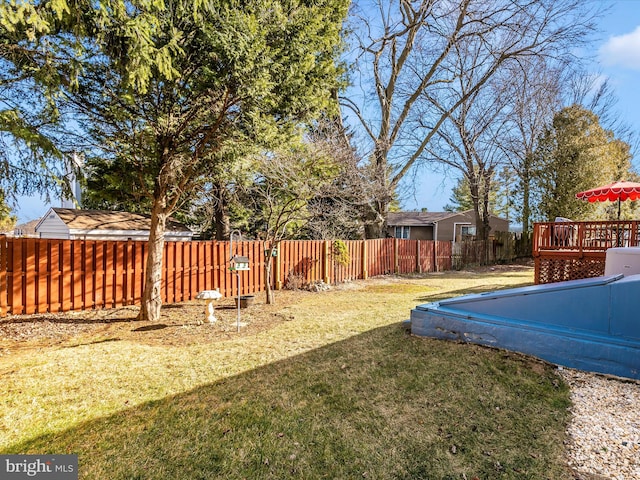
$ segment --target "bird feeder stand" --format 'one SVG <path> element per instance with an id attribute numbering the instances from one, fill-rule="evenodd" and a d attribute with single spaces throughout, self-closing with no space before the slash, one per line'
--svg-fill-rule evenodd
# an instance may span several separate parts
<path id="1" fill-rule="evenodd" d="M 245 256 L 235 255 L 233 253 L 233 238 L 236 232 L 239 238 L 242 234 L 238 230 L 231 232 L 230 237 L 230 271 L 235 271 L 237 278 L 237 332 L 239 332 L 241 324 L 240 320 L 241 296 L 241 282 L 240 271 L 249 271 L 249 258 Z"/>

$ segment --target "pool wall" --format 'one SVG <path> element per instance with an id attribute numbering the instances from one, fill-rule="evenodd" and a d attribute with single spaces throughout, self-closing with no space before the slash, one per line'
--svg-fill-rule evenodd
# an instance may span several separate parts
<path id="1" fill-rule="evenodd" d="M 411 332 L 416 335 L 481 344 L 521 352 L 563 366 L 636 379 L 640 379 L 640 275 L 610 275 L 602 277 L 526 287 L 469 295 L 417 306 L 411 312 Z"/>

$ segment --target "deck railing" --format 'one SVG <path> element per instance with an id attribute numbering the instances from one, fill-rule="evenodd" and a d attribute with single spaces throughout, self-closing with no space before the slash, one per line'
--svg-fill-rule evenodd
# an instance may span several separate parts
<path id="1" fill-rule="evenodd" d="M 535 265 L 535 283 L 546 283 L 599 276 L 604 274 L 604 265 L 607 249 L 614 247 L 634 247 L 640 245 L 640 221 L 626 221 L 542 222 L 534 224 L 533 243 L 533 253 Z"/>

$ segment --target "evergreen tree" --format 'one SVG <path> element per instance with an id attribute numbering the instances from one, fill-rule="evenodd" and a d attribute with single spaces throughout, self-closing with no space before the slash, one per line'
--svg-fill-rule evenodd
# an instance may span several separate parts
<path id="1" fill-rule="evenodd" d="M 473 203 L 469 187 L 469 181 L 464 176 L 458 179 L 456 185 L 452 189 L 451 195 L 449 199 L 450 203 L 444 206 L 444 211 L 453 212 L 466 211 L 473 208 Z"/>
<path id="2" fill-rule="evenodd" d="M 49 1 L 27 0 L 16 2 L 0 2 L 0 83 L 3 87 L 0 91 L 0 185 L 4 185 L 7 196 L 40 193 L 48 200 L 50 192 L 65 196 L 71 191 L 66 175 L 65 155 L 76 149 L 78 140 L 77 133 L 69 129 L 70 125 L 60 103 L 66 89 L 75 86 L 88 51 L 102 44 L 105 54 L 117 56 L 117 67 L 127 71 L 127 80 L 139 86 L 145 85 L 153 71 L 173 72 L 169 48 L 156 49 L 152 39 L 155 28 L 154 13 L 164 9 L 163 3 L 156 0 L 102 0 L 94 2 L 87 0 L 53 0 Z"/>
<path id="3" fill-rule="evenodd" d="M 575 193 L 619 180 L 621 176 L 628 178 L 631 173 L 630 155 L 628 145 L 614 138 L 613 132 L 606 130 L 600 125 L 598 117 L 592 112 L 578 105 L 565 108 L 555 114 L 552 123 L 540 139 L 535 153 L 536 159 L 535 191 L 537 200 L 537 210 L 539 218 L 546 221 L 553 221 L 555 217 L 564 217 L 579 220 L 595 219 L 603 214 L 598 215 L 596 205 L 575 198 Z"/>
<path id="4" fill-rule="evenodd" d="M 450 212 L 461 212 L 475 209 L 468 178 L 464 177 L 460 177 L 453 188 L 449 201 L 452 203 L 445 205 L 443 209 Z M 489 203 L 489 210 L 491 214 L 496 214 L 496 209 L 498 194 L 498 183 L 492 180 L 490 192 L 488 193 Z M 482 190 L 479 194 L 484 198 L 484 191 Z"/>
<path id="5" fill-rule="evenodd" d="M 165 2 L 141 0 L 130 2 L 82 0 L 72 5 L 60 0 L 42 6 L 49 9 L 52 25 L 73 16 L 81 27 L 53 29 L 49 26 L 41 31 L 49 37 L 41 46 L 53 45 L 67 54 L 55 66 L 67 100 L 61 111 L 72 113 L 80 130 L 93 147 L 93 153 L 116 164 L 115 171 L 130 172 L 125 182 L 136 185 L 146 197 L 151 215 L 151 225 L 141 319 L 155 321 L 159 319 L 161 303 L 160 291 L 165 222 L 187 196 L 197 193 L 211 172 L 229 168 L 220 154 L 235 143 L 258 143 L 267 149 L 296 135 L 296 123 L 313 117 L 331 105 L 331 92 L 339 87 L 340 69 L 335 60 L 340 46 L 340 31 L 348 3 L 344 0 L 325 0 L 302 4 L 286 0 L 250 1 L 237 5 L 223 0 L 211 2 L 170 0 Z M 15 25 L 18 32 L 29 28 L 24 16 Z M 70 35 L 75 35 L 77 50 L 68 49 Z M 34 12 L 40 2 L 33 0 L 19 4 L 31 5 Z M 41 38 L 24 34 L 23 38 L 36 42 Z"/>

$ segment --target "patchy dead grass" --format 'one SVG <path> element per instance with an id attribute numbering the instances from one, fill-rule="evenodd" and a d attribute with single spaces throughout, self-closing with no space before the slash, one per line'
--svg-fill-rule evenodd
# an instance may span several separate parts
<path id="1" fill-rule="evenodd" d="M 532 269 L 521 268 L 504 271 L 451 272 L 414 277 L 389 277 L 346 284 L 326 292 L 278 291 L 276 305 L 265 305 L 259 295 L 254 305 L 241 311 L 241 321 L 248 324 L 236 333 L 236 313 L 232 300 L 223 300 L 215 311 L 219 321 L 215 325 L 202 324 L 204 301 L 166 306 L 158 326 L 135 321 L 136 308 L 75 314 L 10 318 L 0 321 L 0 374 L 5 394 L 0 401 L 0 451 L 20 453 L 79 453 L 81 478 L 109 479 L 266 478 L 566 478 L 562 449 L 568 394 L 549 366 L 536 360 L 485 348 L 411 337 L 401 325 L 415 305 L 460 294 L 532 283 Z"/>

